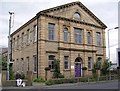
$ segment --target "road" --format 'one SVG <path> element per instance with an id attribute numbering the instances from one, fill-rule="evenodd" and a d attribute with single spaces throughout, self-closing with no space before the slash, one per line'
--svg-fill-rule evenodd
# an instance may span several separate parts
<path id="1" fill-rule="evenodd" d="M 81 89 L 81 91 L 85 89 L 85 91 L 86 91 L 86 89 L 90 91 L 91 88 L 91 91 L 96 91 L 97 88 L 97 91 L 100 89 L 100 91 L 102 90 L 105 91 L 103 90 L 108 91 L 119 91 L 117 90 L 118 88 L 118 81 L 108 81 L 106 82 L 100 82 L 86 83 L 81 83 L 67 84 L 60 84 L 49 86 L 37 84 L 37 85 L 22 87 L 8 87 L 3 89 L 2 91 L 53 91 L 57 89 L 57 91 L 63 91 L 65 88 L 65 91 L 67 91 L 67 89 L 70 91 L 70 89 L 74 89 L 78 90 Z"/>
<path id="2" fill-rule="evenodd" d="M 79 83 L 68 85 L 58 85 L 48 86 L 43 89 L 118 89 L 118 81 L 109 81 L 107 82 L 96 82 L 98 83 L 95 82 L 91 83 L 87 83 L 83 84 Z"/>

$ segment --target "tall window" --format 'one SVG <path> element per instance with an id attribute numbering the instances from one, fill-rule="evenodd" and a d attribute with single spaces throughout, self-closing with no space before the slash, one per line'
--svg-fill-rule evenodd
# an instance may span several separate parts
<path id="1" fill-rule="evenodd" d="M 97 67 L 100 68 L 101 68 L 102 64 L 102 58 L 100 56 L 97 60 Z"/>
<path id="2" fill-rule="evenodd" d="M 67 42 L 68 42 L 68 29 L 66 28 L 64 28 L 64 41 Z"/>
<path id="3" fill-rule="evenodd" d="M 64 56 L 64 69 L 68 69 L 69 68 L 68 65 L 68 60 L 69 56 Z"/>
<path id="4" fill-rule="evenodd" d="M 34 72 L 37 72 L 37 57 L 38 56 L 34 55 Z"/>
<path id="5" fill-rule="evenodd" d="M 24 33 L 22 33 L 22 47 L 24 47 Z"/>
<path id="6" fill-rule="evenodd" d="M 48 60 L 49 61 L 48 64 L 51 69 L 54 69 L 54 60 L 55 56 L 53 55 L 49 55 Z"/>
<path id="7" fill-rule="evenodd" d="M 92 69 L 92 57 L 88 57 L 88 69 Z"/>
<path id="8" fill-rule="evenodd" d="M 37 40 L 37 25 L 34 25 L 34 42 L 38 41 Z"/>
<path id="9" fill-rule="evenodd" d="M 96 40 L 97 46 L 100 46 L 101 44 L 101 33 L 100 32 L 96 32 Z"/>
<path id="10" fill-rule="evenodd" d="M 19 34 L 17 37 L 17 49 L 19 46 Z"/>
<path id="11" fill-rule="evenodd" d="M 27 43 L 29 46 L 30 42 L 30 30 L 28 28 L 27 33 Z"/>
<path id="12" fill-rule="evenodd" d="M 77 28 L 74 28 L 74 33 L 75 43 L 80 43 L 78 44 L 82 43 L 82 30 Z"/>
<path id="13" fill-rule="evenodd" d="M 53 24 L 49 23 L 48 26 L 48 36 L 49 40 L 54 40 L 55 34 L 55 24 Z"/>
<path id="14" fill-rule="evenodd" d="M 89 32 L 88 31 L 87 36 L 88 44 L 91 44 L 92 40 L 91 33 Z"/>

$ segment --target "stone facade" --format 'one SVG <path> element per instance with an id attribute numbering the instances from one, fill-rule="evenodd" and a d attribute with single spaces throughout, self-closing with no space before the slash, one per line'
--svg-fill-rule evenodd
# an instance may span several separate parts
<path id="1" fill-rule="evenodd" d="M 51 61 L 49 57 L 51 56 L 51 55 L 60 60 L 60 70 L 62 74 L 66 77 L 75 76 L 82 76 L 82 67 L 87 67 L 88 69 L 88 63 L 89 65 L 88 59 L 91 58 L 90 63 L 91 67 L 87 70 L 85 74 L 88 75 L 88 73 L 91 74 L 91 70 L 93 65 L 96 61 L 97 59 L 101 59 L 101 64 L 105 61 L 106 55 L 105 35 L 105 31 L 104 31 L 106 27 L 97 17 L 80 2 L 74 2 L 67 4 L 49 9 L 40 12 L 35 15 L 37 16 L 34 17 L 22 26 L 12 34 L 11 33 L 12 41 L 12 59 L 14 60 L 14 64 L 13 65 L 14 71 L 22 71 L 25 73 L 28 71 L 33 71 L 34 76 L 36 77 L 36 76 L 45 78 L 45 68 L 49 66 L 50 67 L 49 61 Z M 55 25 L 54 26 L 54 33 L 52 33 L 54 37 L 51 41 L 48 36 L 52 36 L 49 30 L 49 24 Z M 66 27 L 68 31 L 67 34 L 67 41 L 64 41 L 64 30 Z M 80 36 L 78 32 L 78 38 L 75 34 L 75 29 L 81 30 Z M 81 16 L 77 18 L 76 19 L 76 15 L 74 16 L 75 12 L 76 13 Z M 37 33 L 35 33 L 35 26 L 37 26 Z M 82 41 L 79 43 L 75 43 L 76 40 Z M 99 43 L 101 44 L 97 45 L 97 41 L 99 37 Z M 88 43 L 90 37 L 90 42 L 92 43 L 88 44 Z M 89 38 L 88 36 L 88 31 L 90 34 Z M 67 58 L 67 62 L 65 62 L 65 58 Z M 95 34 L 99 33 L 99 35 L 98 36 Z M 37 38 L 35 42 L 35 37 Z M 67 65 L 66 67 L 65 69 L 65 65 Z M 52 73 L 52 68 L 51 71 Z"/>

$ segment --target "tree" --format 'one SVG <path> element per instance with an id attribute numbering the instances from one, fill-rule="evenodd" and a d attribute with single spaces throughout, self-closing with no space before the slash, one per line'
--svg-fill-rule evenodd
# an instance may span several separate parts
<path id="1" fill-rule="evenodd" d="M 60 72 L 60 61 L 58 59 L 54 59 L 54 70 L 53 77 L 55 78 L 59 78 Z"/>
<path id="2" fill-rule="evenodd" d="M 0 65 L 2 65 L 1 68 L 2 66 L 2 70 L 7 70 L 7 62 L 2 58 L 0 58 Z"/>
<path id="3" fill-rule="evenodd" d="M 101 72 L 103 75 L 107 75 L 109 72 L 109 68 L 110 68 L 112 64 L 111 60 L 109 63 L 109 59 L 106 59 L 106 62 L 105 60 L 102 66 Z"/>
<path id="4" fill-rule="evenodd" d="M 96 59 L 96 63 L 94 63 L 92 71 L 94 77 L 96 77 L 100 74 L 98 72 L 101 68 L 101 61 L 97 60 Z"/>
<path id="5" fill-rule="evenodd" d="M 96 63 L 94 63 L 92 71 L 93 76 L 96 77 L 97 76 L 96 71 Z"/>
<path id="6" fill-rule="evenodd" d="M 60 72 L 60 63 L 59 59 L 54 59 L 54 70 L 53 77 L 56 78 L 63 78 L 64 77 Z"/>

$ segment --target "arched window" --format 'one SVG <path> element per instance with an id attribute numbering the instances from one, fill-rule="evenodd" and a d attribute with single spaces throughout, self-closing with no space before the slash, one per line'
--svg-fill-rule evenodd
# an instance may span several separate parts
<path id="1" fill-rule="evenodd" d="M 49 59 L 48 57 L 49 61 L 53 61 L 55 57 L 54 55 L 49 55 Z"/>
<path id="2" fill-rule="evenodd" d="M 81 62 L 82 64 L 82 58 L 81 57 L 77 57 L 75 60 L 75 62 Z"/>
<path id="3" fill-rule="evenodd" d="M 80 14 L 77 12 L 75 12 L 73 16 L 74 19 L 80 19 Z"/>
<path id="4" fill-rule="evenodd" d="M 54 60 L 55 56 L 53 55 L 49 55 L 48 58 L 48 66 L 52 69 L 54 69 Z"/>
<path id="5" fill-rule="evenodd" d="M 66 28 L 64 28 L 64 42 L 68 42 L 68 29 Z"/>
<path id="6" fill-rule="evenodd" d="M 90 32 L 87 32 L 87 36 L 88 44 L 91 44 L 92 41 L 91 34 Z"/>

